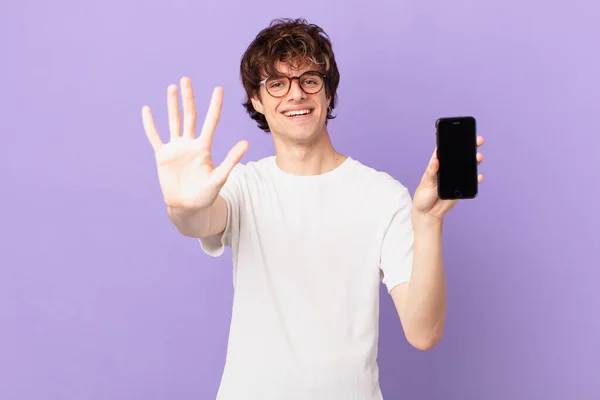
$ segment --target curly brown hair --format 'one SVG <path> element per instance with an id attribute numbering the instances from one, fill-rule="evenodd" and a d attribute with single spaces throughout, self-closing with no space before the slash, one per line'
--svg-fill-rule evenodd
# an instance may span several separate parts
<path id="1" fill-rule="evenodd" d="M 326 75 L 325 82 L 326 94 L 331 97 L 330 107 L 327 114 L 326 121 L 336 117 L 331 114 L 337 103 L 336 93 L 340 77 L 330 39 L 323 29 L 316 25 L 310 24 L 304 19 L 276 19 L 271 22 L 268 27 L 262 30 L 250 44 L 241 59 L 240 72 L 242 83 L 246 92 L 246 99 L 242 104 L 252 119 L 258 123 L 259 128 L 266 132 L 270 132 L 265 116 L 254 109 L 251 100 L 255 96 L 260 99 L 260 81 L 266 76 L 277 75 L 276 66 L 277 62 L 283 62 L 296 68 L 308 62 L 320 66 L 321 72 Z"/>

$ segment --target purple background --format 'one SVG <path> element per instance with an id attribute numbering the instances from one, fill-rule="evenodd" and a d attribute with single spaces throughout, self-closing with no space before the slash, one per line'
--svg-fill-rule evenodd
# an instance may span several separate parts
<path id="1" fill-rule="evenodd" d="M 303 16 L 323 26 L 332 37 L 341 72 L 339 118 L 329 124 L 333 140 L 340 151 L 395 176 L 414 191 L 434 147 L 434 121 L 439 116 L 474 115 L 485 138 L 483 173 L 487 176 L 477 200 L 460 203 L 446 219 L 444 241 L 449 296 L 447 328 L 443 342 L 431 352 L 420 352 L 407 345 L 390 298 L 382 287 L 380 359 L 382 388 L 386 399 L 504 400 L 509 399 L 600 399 L 600 362 L 598 166 L 600 99 L 599 2 L 571 1 L 567 7 L 545 1 L 412 0 L 400 2 L 282 1 L 62 1 L 15 1 L 1 6 L 2 110 L 0 294 L 0 399 L 10 400 L 47 400 L 214 399 L 223 366 L 229 326 L 232 290 L 230 251 L 217 260 L 204 255 L 196 241 L 181 236 L 167 219 L 158 184 L 152 150 L 143 132 L 139 110 L 146 103 L 152 107 L 163 138 L 167 138 L 166 87 L 188 74 L 194 81 L 200 115 L 204 115 L 213 85 L 223 85 L 226 98 L 215 142 L 215 159 L 220 161 L 235 141 L 246 138 L 252 144 L 244 162 L 272 154 L 272 143 L 243 112 L 238 67 L 241 54 L 257 32 L 276 17 Z"/>

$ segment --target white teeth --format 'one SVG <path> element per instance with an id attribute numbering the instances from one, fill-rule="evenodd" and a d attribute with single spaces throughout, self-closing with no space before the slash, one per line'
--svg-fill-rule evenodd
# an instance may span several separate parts
<path id="1" fill-rule="evenodd" d="M 288 116 L 292 116 L 305 115 L 310 113 L 312 111 L 307 109 L 305 110 L 289 111 L 284 113 L 284 115 Z"/>

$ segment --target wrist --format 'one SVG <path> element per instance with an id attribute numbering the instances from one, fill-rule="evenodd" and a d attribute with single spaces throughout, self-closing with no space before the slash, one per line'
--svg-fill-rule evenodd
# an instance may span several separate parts
<path id="1" fill-rule="evenodd" d="M 178 218 L 191 216 L 202 212 L 206 210 L 210 209 L 210 207 L 197 208 L 193 207 L 187 207 L 173 206 L 167 205 L 167 212 L 169 216 Z"/>
<path id="2" fill-rule="evenodd" d="M 433 229 L 437 228 L 441 229 L 443 225 L 443 218 L 439 218 L 425 213 L 414 211 L 412 214 L 412 221 L 414 229 Z"/>

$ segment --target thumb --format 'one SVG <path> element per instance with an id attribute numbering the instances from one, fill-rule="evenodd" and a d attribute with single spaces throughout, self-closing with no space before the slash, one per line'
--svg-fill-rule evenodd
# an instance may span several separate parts
<path id="1" fill-rule="evenodd" d="M 436 156 L 436 152 L 435 150 L 431 158 L 424 174 L 421 181 L 421 186 L 429 188 L 435 188 L 437 184 L 437 173 L 439 169 L 439 161 Z"/>
<path id="2" fill-rule="evenodd" d="M 239 142 L 231 148 L 223 162 L 219 166 L 214 169 L 213 174 L 213 179 L 220 184 L 224 184 L 227 178 L 234 167 L 238 163 L 249 148 L 249 142 L 244 140 Z"/>

